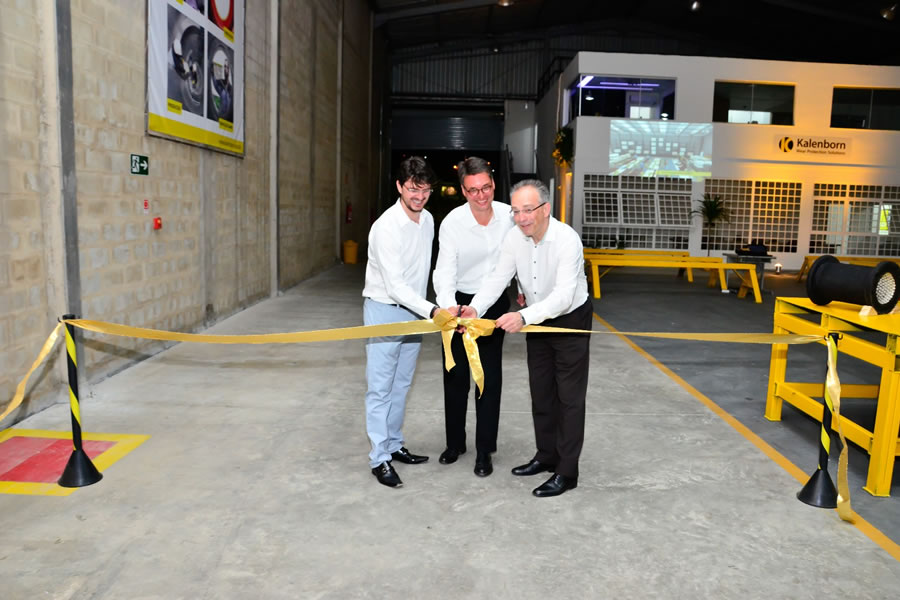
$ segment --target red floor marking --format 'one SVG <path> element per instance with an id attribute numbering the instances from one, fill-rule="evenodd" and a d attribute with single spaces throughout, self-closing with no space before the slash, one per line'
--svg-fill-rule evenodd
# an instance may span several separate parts
<path id="1" fill-rule="evenodd" d="M 57 441 L 59 440 L 54 438 L 24 437 L 14 436 L 0 443 L 0 474 L 4 473 L 20 464 L 34 455 L 39 453 Z"/>
<path id="2" fill-rule="evenodd" d="M 20 437 L 8 440 L 0 446 L 0 451 L 3 455 L 0 459 L 5 458 L 7 442 L 17 439 L 24 440 L 46 440 L 50 443 L 39 449 L 36 453 L 32 452 L 29 456 L 4 472 L 0 473 L 0 481 L 10 481 L 36 483 L 52 483 L 57 481 L 61 475 L 72 452 L 73 447 L 70 439 L 55 439 Z M 83 445 L 84 449 L 88 456 L 93 459 L 118 442 L 84 440 Z"/>

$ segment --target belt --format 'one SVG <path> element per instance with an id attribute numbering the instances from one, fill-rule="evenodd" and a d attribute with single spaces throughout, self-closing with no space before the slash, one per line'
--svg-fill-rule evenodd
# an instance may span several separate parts
<path id="1" fill-rule="evenodd" d="M 401 305 L 394 303 L 386 303 L 373 299 L 369 297 L 365 297 L 366 300 L 368 300 L 382 304 L 386 306 L 399 307 L 401 307 Z"/>

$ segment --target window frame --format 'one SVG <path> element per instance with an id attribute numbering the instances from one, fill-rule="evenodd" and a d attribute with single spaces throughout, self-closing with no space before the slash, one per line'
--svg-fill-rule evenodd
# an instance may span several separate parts
<path id="1" fill-rule="evenodd" d="M 872 126 L 874 120 L 873 115 L 878 104 L 876 102 L 876 93 L 881 92 L 900 94 L 900 88 L 854 86 L 846 85 L 844 86 L 836 85 L 832 87 L 831 112 L 829 126 L 833 129 L 868 130 L 875 131 L 900 131 L 900 119 L 897 119 L 897 123 L 895 127 Z M 867 92 L 869 96 L 866 117 L 862 120 L 865 124 L 861 127 L 857 127 L 847 123 L 835 125 L 835 96 L 839 90 L 844 90 L 858 92 Z M 844 114 L 836 116 L 846 118 L 855 116 L 848 112 Z M 900 102 L 895 107 L 900 115 Z M 862 106 L 859 104 L 847 104 L 847 106 Z"/>
<path id="2" fill-rule="evenodd" d="M 784 82 L 748 81 L 725 80 L 715 79 L 714 83 L 713 98 L 713 107 L 711 119 L 711 123 L 726 123 L 740 125 L 795 126 L 796 90 L 796 84 Z M 774 117 L 778 112 L 762 110 L 765 106 L 754 106 L 757 86 L 763 86 L 767 88 L 789 88 L 791 92 L 790 103 L 789 122 L 784 122 L 779 118 L 773 118 L 767 123 L 762 123 L 757 120 L 745 121 L 731 121 L 728 113 L 739 110 L 749 113 L 752 119 L 753 113 L 767 113 Z M 748 86 L 750 97 L 750 103 L 746 109 L 733 109 L 730 103 L 725 108 L 725 119 L 718 118 L 723 110 L 715 98 L 723 96 L 716 94 L 720 84 L 725 84 L 735 86 Z"/>
<path id="3" fill-rule="evenodd" d="M 579 73 L 574 81 L 567 86 L 565 97 L 565 115 L 564 120 L 568 123 L 581 116 L 596 116 L 619 119 L 631 119 L 631 107 L 653 107 L 652 117 L 642 120 L 675 120 L 676 111 L 675 100 L 678 85 L 676 77 L 649 76 L 643 75 L 622 75 L 587 73 Z M 611 101 L 614 92 L 623 92 L 620 111 L 608 114 L 599 113 L 585 114 L 582 103 L 593 101 L 584 97 L 585 90 L 598 89 L 605 90 L 594 96 L 609 96 Z M 645 92 L 656 96 L 656 102 L 648 105 L 642 98 L 636 105 L 628 100 L 629 92 L 636 92 L 641 96 Z M 602 88 L 590 85 L 591 81 L 609 85 Z"/>

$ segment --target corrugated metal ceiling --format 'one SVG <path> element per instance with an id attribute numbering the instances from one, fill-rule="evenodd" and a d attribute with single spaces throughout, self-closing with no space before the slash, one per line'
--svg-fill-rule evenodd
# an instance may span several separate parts
<path id="1" fill-rule="evenodd" d="M 514 0 L 512 6 L 500 8 L 495 0 L 371 0 L 376 23 L 396 60 L 401 56 L 423 55 L 572 35 L 629 37 L 653 37 L 697 45 L 704 55 L 821 62 L 900 65 L 900 14 L 891 22 L 881 17 L 880 11 L 894 3 L 889 0 L 701 0 L 699 10 L 691 11 L 691 0 Z"/>

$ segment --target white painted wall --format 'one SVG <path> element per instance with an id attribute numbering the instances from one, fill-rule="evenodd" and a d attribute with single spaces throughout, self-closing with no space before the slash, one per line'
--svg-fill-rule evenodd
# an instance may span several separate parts
<path id="1" fill-rule="evenodd" d="M 536 171 L 535 156 L 535 143 L 534 138 L 537 110 L 534 102 L 526 101 L 515 101 L 505 100 L 504 143 L 509 149 L 513 162 L 514 172 L 523 173 L 532 173 Z"/>
<path id="2" fill-rule="evenodd" d="M 778 256 L 786 268 L 799 268 L 807 248 L 811 220 L 813 184 L 822 182 L 888 185 L 900 185 L 900 132 L 846 129 L 831 129 L 830 123 L 833 86 L 850 86 L 900 88 L 900 67 L 789 62 L 722 58 L 581 52 L 569 65 L 554 88 L 539 102 L 539 108 L 558 106 L 553 115 L 562 124 L 566 118 L 562 100 L 568 87 L 582 74 L 676 78 L 675 121 L 709 123 L 712 118 L 715 80 L 791 84 L 795 86 L 794 126 L 779 126 L 714 123 L 712 177 L 731 178 L 799 181 L 803 186 L 798 254 Z M 585 173 L 608 173 L 609 117 L 578 117 L 573 124 L 576 134 L 574 174 L 575 202 L 572 224 L 580 232 L 582 215 L 583 177 Z M 850 141 L 850 151 L 844 156 L 810 155 L 780 152 L 776 141 L 785 136 L 842 138 Z M 552 151 L 555 129 L 539 132 L 539 152 Z M 691 249 L 699 249 L 700 226 L 691 230 Z M 703 183 L 694 183 L 694 195 L 697 199 L 703 192 Z M 541 111 L 542 119 L 549 118 Z"/>

